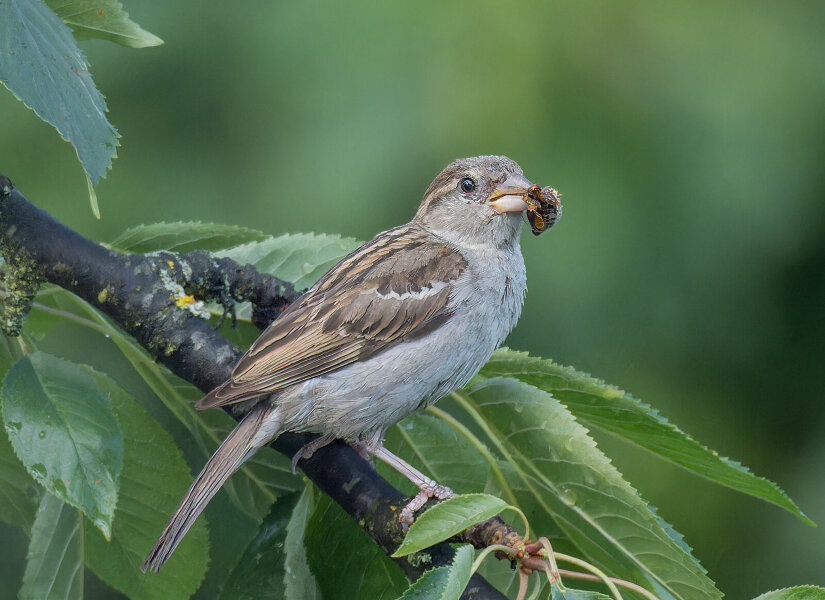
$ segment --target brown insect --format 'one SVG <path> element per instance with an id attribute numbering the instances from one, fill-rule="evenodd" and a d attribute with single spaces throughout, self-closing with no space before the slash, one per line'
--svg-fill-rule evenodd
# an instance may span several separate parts
<path id="1" fill-rule="evenodd" d="M 537 236 L 553 226 L 561 217 L 562 212 L 560 200 L 559 199 L 561 195 L 554 189 L 550 187 L 541 188 L 537 185 L 533 185 L 528 190 L 527 194 L 524 198 L 528 205 L 526 213 L 527 218 L 532 230 L 533 234 Z"/>

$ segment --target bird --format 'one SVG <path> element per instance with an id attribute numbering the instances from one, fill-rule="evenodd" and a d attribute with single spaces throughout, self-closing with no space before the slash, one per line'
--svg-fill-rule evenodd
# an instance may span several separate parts
<path id="1" fill-rule="evenodd" d="M 482 156 L 456 160 L 443 169 L 430 184 L 411 222 L 382 232 L 344 257 L 264 330 L 235 366 L 229 379 L 196 402 L 197 409 L 237 406 L 247 413 L 198 474 L 140 569 L 158 572 L 219 488 L 256 450 L 286 432 L 310 432 L 321 434 L 295 455 L 292 466 L 335 438 L 348 442 L 363 455 L 381 459 L 415 484 L 421 490 L 400 513 L 401 522 L 408 525 L 429 498 L 445 499 L 455 495 L 383 447 L 384 432 L 395 423 L 468 383 L 512 330 L 520 316 L 526 292 L 526 271 L 520 247 L 523 213 L 532 207 L 528 191 L 537 189 L 515 161 L 503 156 Z M 551 226 L 561 216 L 559 200 L 553 195 Z"/>

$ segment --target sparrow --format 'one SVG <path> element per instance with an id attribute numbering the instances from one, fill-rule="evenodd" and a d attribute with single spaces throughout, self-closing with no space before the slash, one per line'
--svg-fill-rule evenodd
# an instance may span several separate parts
<path id="1" fill-rule="evenodd" d="M 247 413 L 216 451 L 193 482 L 141 567 L 158 571 L 222 484 L 259 448 L 286 432 L 313 432 L 321 435 L 296 454 L 293 465 L 333 439 L 346 440 L 363 455 L 377 457 L 403 474 L 421 490 L 401 512 L 402 523 L 412 523 L 413 514 L 432 497 L 442 499 L 455 495 L 383 447 L 383 438 L 388 427 L 468 383 L 512 330 L 520 315 L 526 291 L 526 273 L 519 242 L 523 224 L 522 213 L 531 207 L 535 188 L 515 161 L 500 155 L 458 159 L 443 170 L 429 186 L 412 221 L 379 234 L 343 258 L 262 333 L 235 366 L 230 378 L 196 403 L 198 409 L 235 405 Z M 552 225 L 560 217 L 560 201 L 553 195 L 550 209 Z"/>

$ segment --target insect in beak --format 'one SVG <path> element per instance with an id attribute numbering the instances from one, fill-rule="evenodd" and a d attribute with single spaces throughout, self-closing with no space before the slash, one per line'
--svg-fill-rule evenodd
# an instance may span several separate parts
<path id="1" fill-rule="evenodd" d="M 530 186 L 524 199 L 527 205 L 526 216 L 531 228 L 533 234 L 537 236 L 553 226 L 560 220 L 562 212 L 560 198 L 561 195 L 555 189 L 548 187 L 541 188 L 537 185 Z"/>

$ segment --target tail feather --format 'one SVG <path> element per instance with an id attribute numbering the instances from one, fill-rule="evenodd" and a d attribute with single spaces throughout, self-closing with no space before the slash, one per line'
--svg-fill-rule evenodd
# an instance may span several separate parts
<path id="1" fill-rule="evenodd" d="M 258 447 L 252 444 L 267 412 L 265 402 L 254 408 L 225 439 L 195 479 L 149 554 L 141 565 L 141 569 L 144 573 L 149 569 L 157 573 L 171 555 L 194 522 L 223 484 Z"/>

